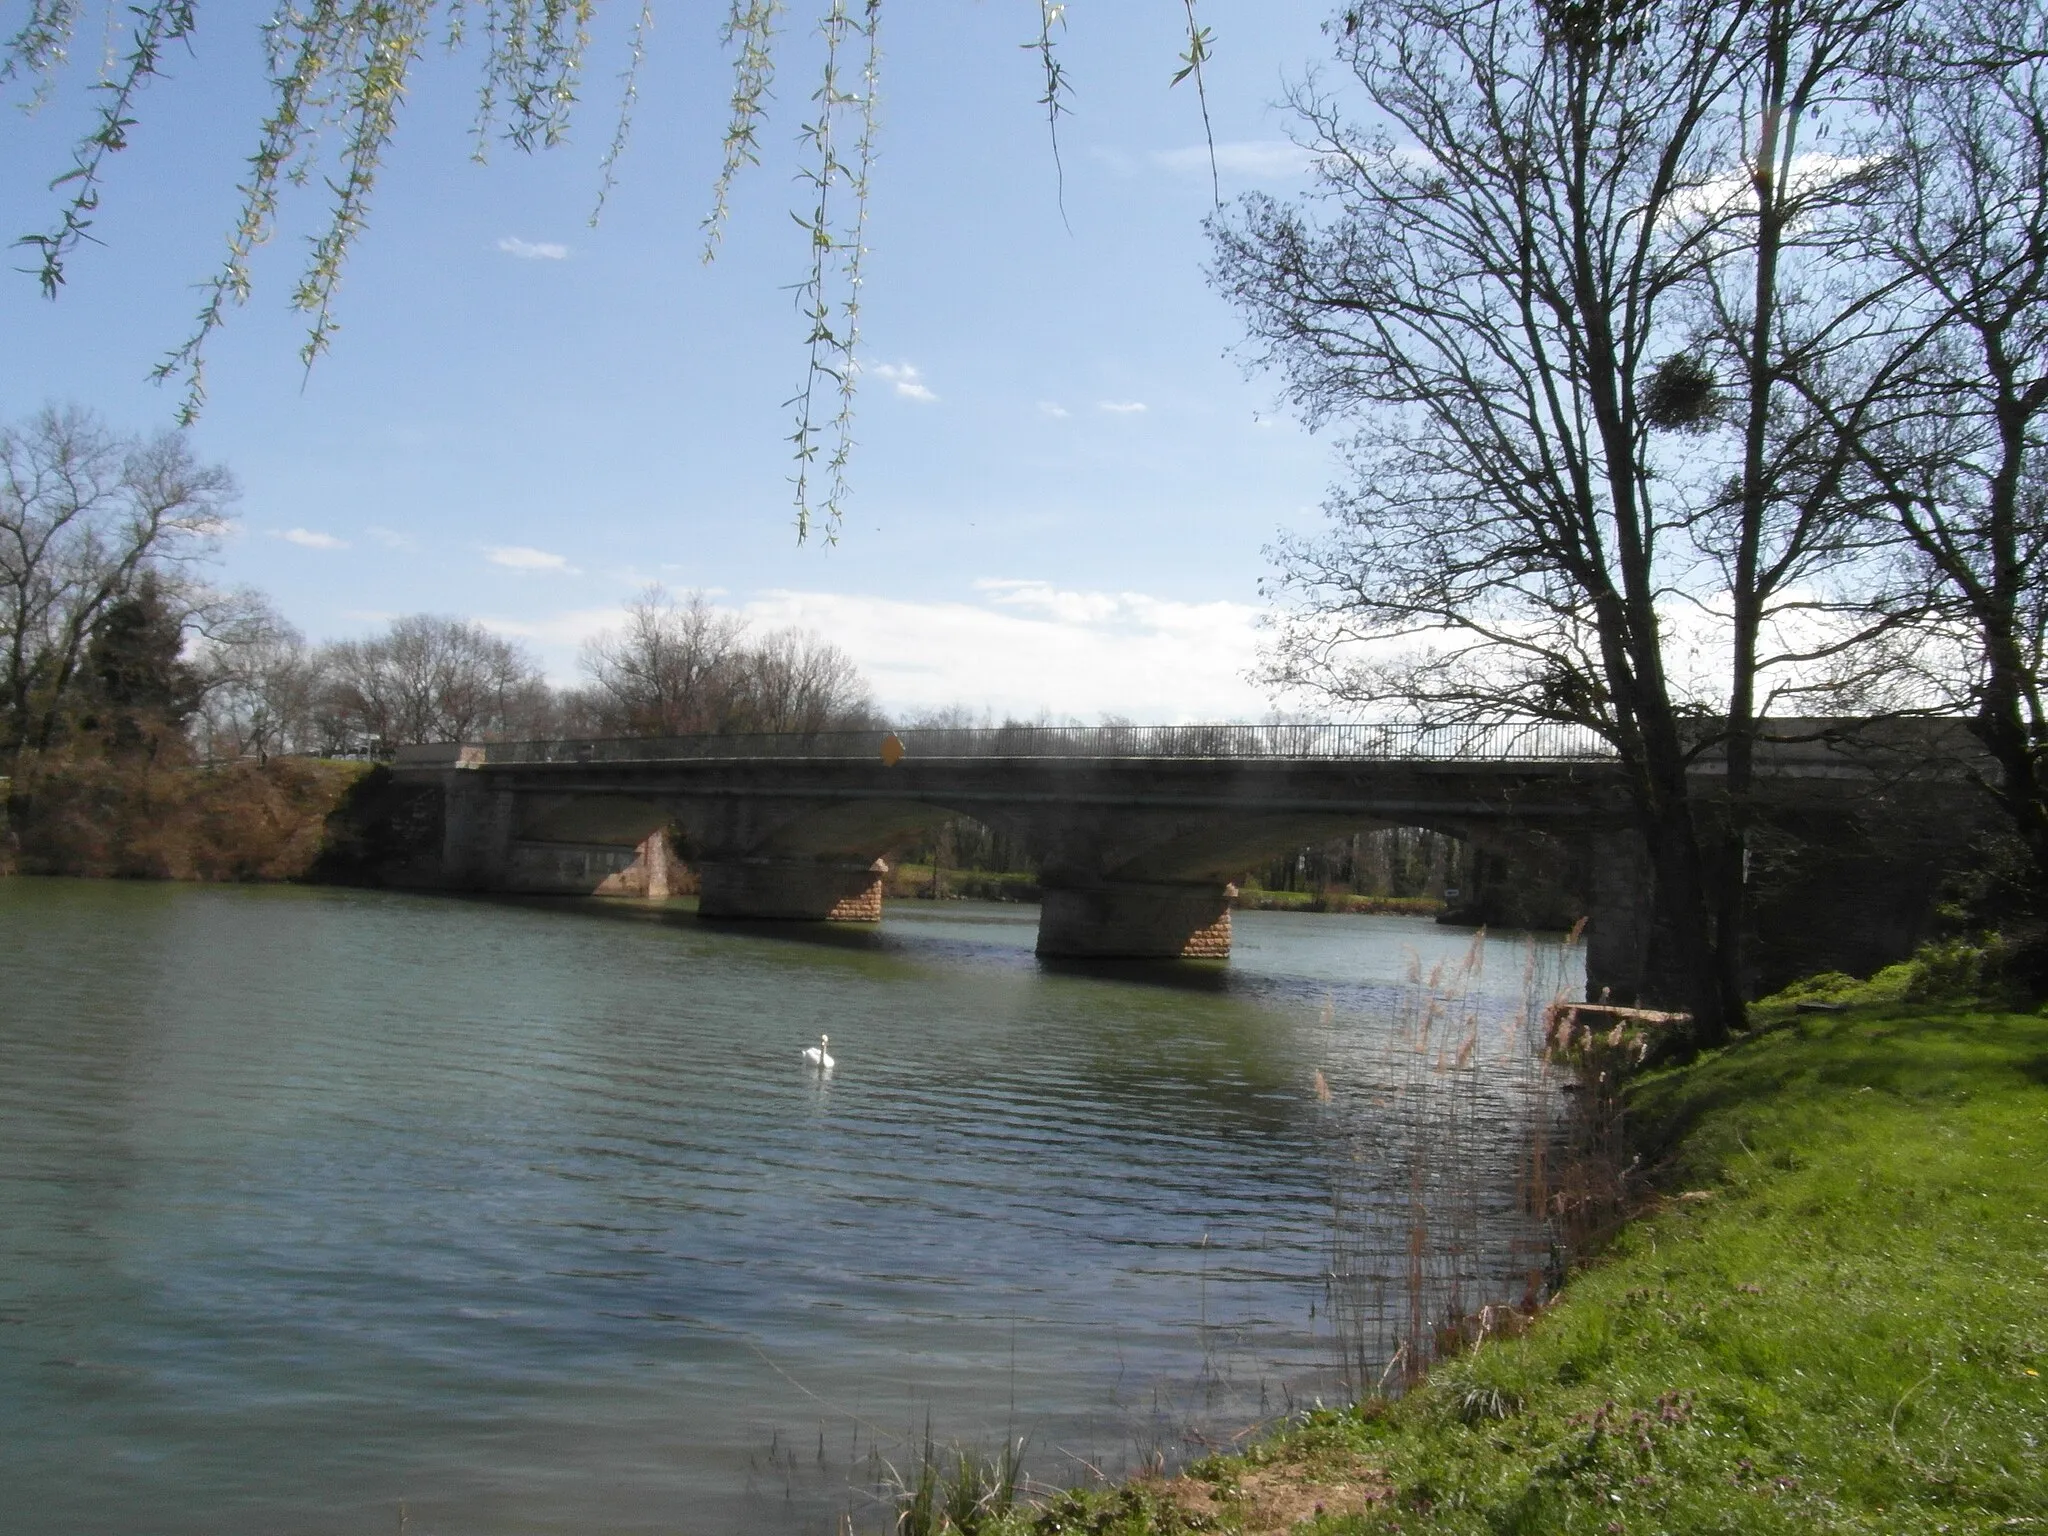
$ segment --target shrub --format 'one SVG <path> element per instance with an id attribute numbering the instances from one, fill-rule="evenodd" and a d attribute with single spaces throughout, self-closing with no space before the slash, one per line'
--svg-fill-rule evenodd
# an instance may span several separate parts
<path id="1" fill-rule="evenodd" d="M 1928 1002 L 1967 1000 L 1981 996 L 1997 970 L 1998 948 L 1996 939 L 1980 946 L 1964 938 L 1924 945 L 1914 955 L 1905 995 L 1907 1001 Z"/>

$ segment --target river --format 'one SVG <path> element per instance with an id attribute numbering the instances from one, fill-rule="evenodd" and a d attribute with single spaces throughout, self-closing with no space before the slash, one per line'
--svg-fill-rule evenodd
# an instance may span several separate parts
<path id="1" fill-rule="evenodd" d="M 1472 1020 L 1478 1060 L 1510 1061 L 1527 994 L 1568 982 L 1576 956 L 1514 937 L 1485 941 L 1417 919 L 1240 912 L 1229 963 L 1082 968 L 1033 959 L 1034 907 L 894 902 L 880 931 L 701 926 L 688 912 L 627 904 L 491 902 L 336 889 L 0 879 L 0 1487 L 13 1529 L 74 1533 L 786 1533 L 887 1528 L 886 1481 L 913 1469 L 924 1436 L 990 1448 L 1022 1435 L 1032 1478 L 1066 1484 L 1229 1437 L 1352 1383 L 1366 1303 L 1329 1282 L 1377 1211 L 1416 1207 L 1425 1164 L 1395 1130 L 1446 1112 L 1406 1096 Z M 1515 1191 L 1529 1081 L 1506 1066 L 1471 1070 L 1454 1136 L 1466 1215 L 1451 1221 L 1467 1301 L 1506 1284 L 1531 1242 Z M 1459 965 L 1478 958 L 1433 1043 L 1417 1040 L 1418 975 Z M 799 1054 L 828 1031 L 837 1066 L 822 1077 Z"/>

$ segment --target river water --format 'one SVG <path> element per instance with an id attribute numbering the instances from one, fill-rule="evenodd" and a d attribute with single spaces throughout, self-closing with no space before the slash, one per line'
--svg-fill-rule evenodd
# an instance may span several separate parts
<path id="1" fill-rule="evenodd" d="M 1228 965 L 1062 968 L 1033 960 L 1035 908 L 894 903 L 880 932 L 701 926 L 689 913 L 624 904 L 487 902 L 320 888 L 212 887 L 0 879 L 0 1491 L 12 1530 L 180 1533 L 825 1532 L 887 1528 L 886 1481 L 913 1468 L 924 1436 L 988 1448 L 1022 1435 L 1032 1478 L 1066 1484 L 1215 1441 L 1354 1384 L 1366 1301 L 1331 1284 L 1375 1190 L 1418 1210 L 1422 1162 L 1393 1133 L 1420 1073 L 1464 1057 L 1509 1063 L 1527 994 L 1568 983 L 1575 956 L 1515 938 L 1486 941 L 1415 919 L 1240 913 Z M 1466 1208 L 1467 1289 L 1505 1286 L 1529 1238 L 1514 1188 L 1526 1074 L 1474 1066 L 1457 1134 Z M 1418 975 L 1461 965 L 1463 997 L 1434 1044 L 1416 1038 Z M 822 1078 L 799 1055 L 825 1031 L 838 1065 Z"/>

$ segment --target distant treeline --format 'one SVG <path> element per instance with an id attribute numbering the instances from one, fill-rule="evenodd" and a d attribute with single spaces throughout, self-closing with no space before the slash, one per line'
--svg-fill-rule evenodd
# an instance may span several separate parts
<path id="1" fill-rule="evenodd" d="M 226 469 L 198 463 L 183 435 L 121 436 L 84 411 L 49 409 L 22 425 L 0 427 L 0 774 L 32 774 L 53 763 L 106 759 L 169 762 L 380 755 L 408 743 L 558 735 L 600 736 L 827 729 L 870 724 L 874 717 L 869 690 L 851 658 L 824 638 L 794 628 L 755 633 L 741 617 L 649 587 L 628 609 L 622 627 L 594 638 L 582 653 L 582 686 L 552 688 L 524 645 L 469 621 L 423 613 L 397 619 L 369 638 L 310 645 L 258 591 L 215 588 L 201 574 L 231 528 L 235 484 Z"/>
<path id="2" fill-rule="evenodd" d="M 1253 883 L 1267 891 L 1321 894 L 1345 893 L 1384 898 L 1442 898 L 1447 889 L 1454 890 L 1469 882 L 1468 849 L 1463 841 L 1423 827 L 1389 827 L 1363 831 L 1284 854 L 1253 873 Z"/>
<path id="3" fill-rule="evenodd" d="M 739 616 L 714 609 L 698 594 L 679 601 L 651 587 L 629 608 L 625 625 L 594 638 L 583 648 L 584 687 L 553 688 L 523 646 L 473 623 L 425 614 L 399 618 L 373 638 L 311 646 L 283 626 L 253 644 L 202 646 L 198 663 L 207 679 L 195 723 L 195 742 L 211 760 L 277 754 L 379 754 L 401 745 L 440 741 L 821 730 L 867 726 L 874 718 L 871 695 L 854 662 L 839 647 L 810 632 L 786 628 L 756 635 Z"/>

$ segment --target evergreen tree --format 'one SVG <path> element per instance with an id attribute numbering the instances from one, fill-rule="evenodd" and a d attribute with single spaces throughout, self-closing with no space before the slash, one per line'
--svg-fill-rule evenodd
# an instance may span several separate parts
<path id="1" fill-rule="evenodd" d="M 145 572 L 129 595 L 108 606 L 92 632 L 84 670 L 91 714 L 82 724 L 101 732 L 117 751 L 146 746 L 153 757 L 164 740 L 179 733 L 199 704 L 202 690 L 198 674 L 181 658 L 184 645 L 183 616 L 167 597 L 154 572 Z"/>

